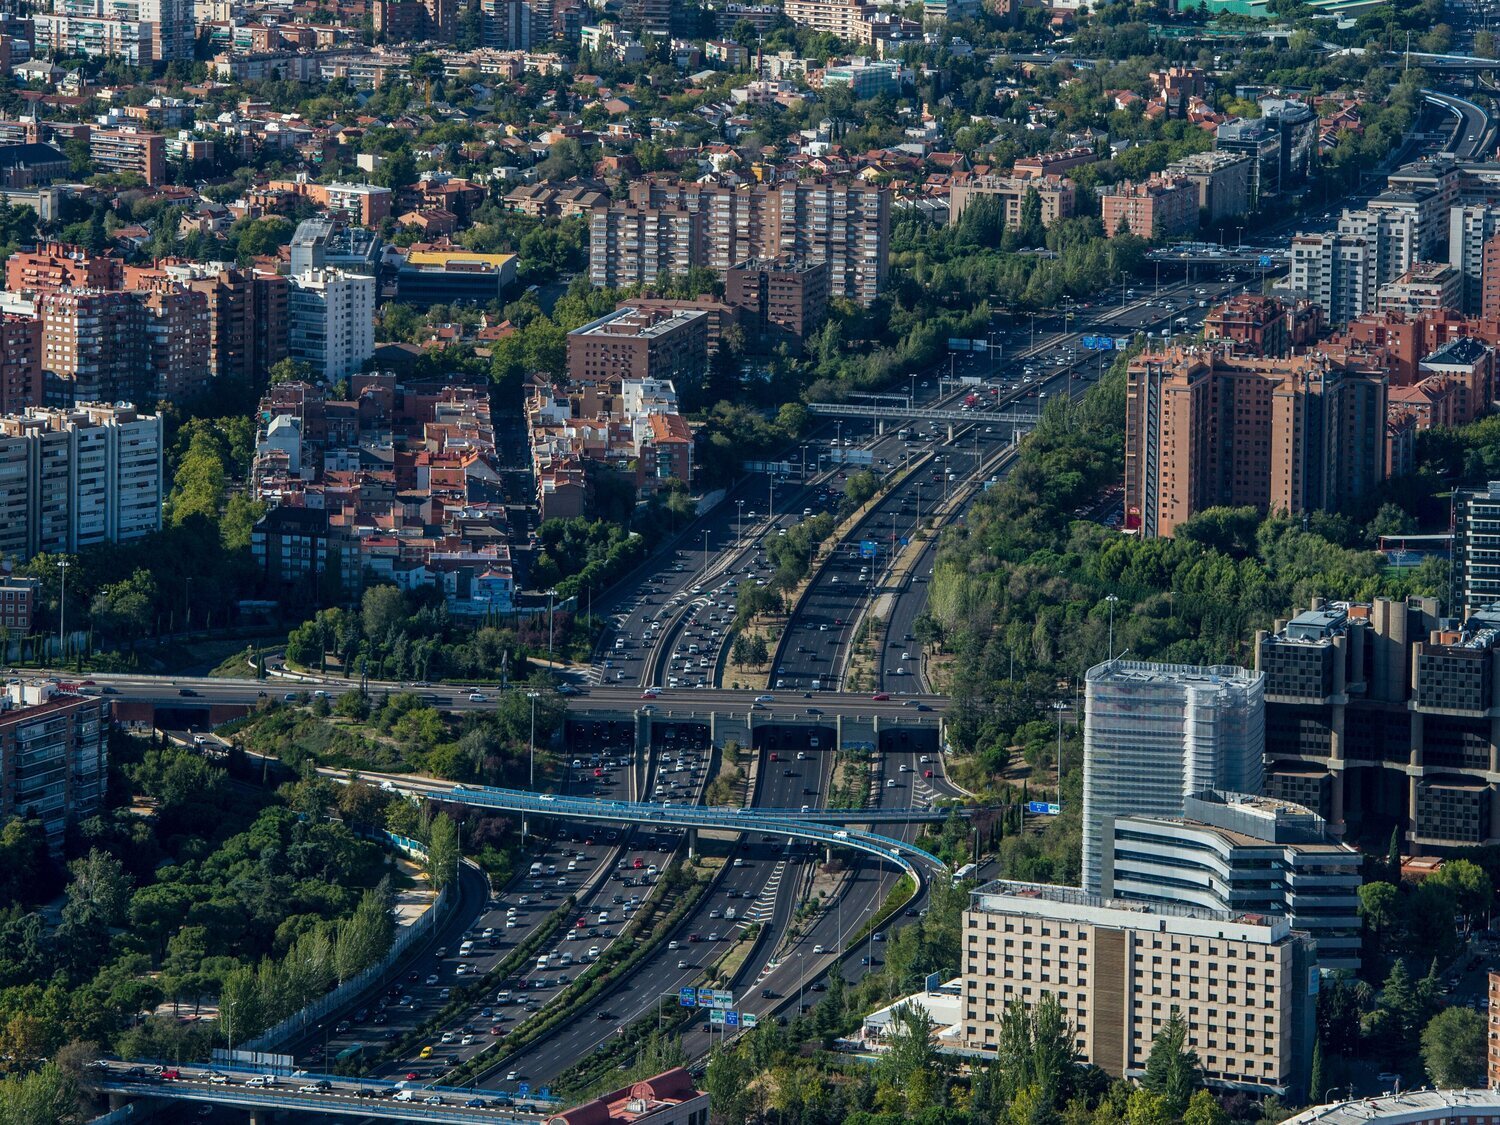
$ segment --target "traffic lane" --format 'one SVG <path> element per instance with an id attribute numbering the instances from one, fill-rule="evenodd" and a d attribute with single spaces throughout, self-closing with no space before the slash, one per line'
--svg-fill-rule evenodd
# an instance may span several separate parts
<path id="1" fill-rule="evenodd" d="M 518 932 L 515 941 L 504 941 L 498 955 L 484 952 L 489 943 L 482 930 L 475 935 L 484 945 L 476 944 L 477 959 L 467 963 L 458 960 L 454 949 L 449 950 L 451 982 L 445 972 L 438 972 L 439 988 L 451 988 L 490 971 L 572 894 L 576 894 L 600 865 L 615 863 L 619 848 L 632 844 L 631 833 L 601 828 L 596 835 L 590 830 L 581 837 L 569 836 L 540 846 L 533 861 L 543 866 L 535 876 L 529 868 L 507 888 L 508 895 L 497 897 L 486 923 L 499 934 Z M 485 1032 L 517 1017 L 494 1009 L 482 995 L 473 1006 L 438 1030 L 433 1042 L 418 1045 L 409 1056 L 388 1066 L 393 1073 L 422 1072 L 437 1059 L 444 1066 L 454 1065 L 449 1059 L 464 1060 L 483 1049 Z M 617 756 L 613 767 L 596 780 L 588 768 L 582 768 L 581 795 L 607 795 L 625 769 Z M 601 898 L 613 894 L 620 877 L 614 873 L 576 905 L 580 911 L 596 909 Z M 422 1047 L 432 1048 L 429 1059 L 421 1058 Z M 543 992 L 523 999 L 543 999 Z M 445 1044 L 441 1037 L 445 1032 L 451 1036 Z M 439 1003 L 448 999 L 439 993 Z M 604 792 L 592 792 L 597 785 Z"/>
<path id="2" fill-rule="evenodd" d="M 315 1065 L 357 1041 L 377 1043 L 386 1038 L 387 1024 L 391 1033 L 396 1034 L 419 1023 L 414 1010 L 387 1017 L 378 1023 L 365 1021 L 385 1013 L 390 1004 L 388 991 L 373 989 L 286 1045 L 287 1052 L 307 1064 Z M 393 979 L 424 980 L 434 974 L 440 962 L 438 951 L 455 942 L 476 917 L 481 917 L 488 900 L 488 880 L 482 873 L 466 865 L 460 868 L 460 904 L 448 921 L 440 925 L 414 956 L 407 956 L 391 975 Z M 346 1033 L 356 1028 L 380 1031 L 380 1035 L 368 1034 L 362 1039 Z M 420 1003 L 429 1003 L 429 990 L 425 985 L 421 992 Z"/>

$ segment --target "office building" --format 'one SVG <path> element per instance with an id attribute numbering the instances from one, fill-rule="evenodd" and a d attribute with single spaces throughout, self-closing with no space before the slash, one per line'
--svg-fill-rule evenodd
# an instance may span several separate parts
<path id="1" fill-rule="evenodd" d="M 590 280 L 595 286 L 616 288 L 638 285 L 650 287 L 671 276 L 681 277 L 703 261 L 703 214 L 685 207 L 640 205 L 626 202 L 593 211 L 590 217 Z"/>
<path id="2" fill-rule="evenodd" d="M 89 136 L 90 158 L 97 171 L 112 173 L 137 174 L 143 178 L 147 186 L 155 186 L 165 182 L 165 139 L 162 134 L 127 128 L 114 129 L 94 129 Z"/>
<path id="3" fill-rule="evenodd" d="M 1242 355 L 1218 346 L 1141 354 L 1128 370 L 1125 465 L 1126 527 L 1146 537 L 1171 537 L 1177 526 L 1207 508 L 1226 505 L 1293 514 L 1337 509 L 1375 490 L 1385 479 L 1385 431 L 1388 391 L 1385 376 L 1342 366 L 1317 353 L 1276 359 Z"/>
<path id="4" fill-rule="evenodd" d="M 1322 818 L 1303 806 L 1271 797 L 1210 791 L 1188 795 L 1181 818 L 1128 815 L 1115 818 L 1108 842 L 1101 894 L 1107 898 L 1187 906 L 1234 914 L 1285 915 L 1293 927 L 1315 938 L 1320 970 L 1358 969 L 1361 927 L 1358 909 L 1362 856 L 1354 849 L 1332 839 Z"/>
<path id="5" fill-rule="evenodd" d="M 1274 200 L 1281 195 L 1282 139 L 1280 130 L 1264 118 L 1242 119 L 1236 118 L 1219 125 L 1216 130 L 1215 145 L 1216 150 L 1242 155 L 1250 160 L 1249 179 L 1249 210 L 1260 211 L 1263 202 Z"/>
<path id="6" fill-rule="evenodd" d="M 437 303 L 489 305 L 503 300 L 507 290 L 515 284 L 517 255 L 504 253 L 486 254 L 467 251 L 459 247 L 413 248 L 409 250 L 397 276 L 397 299 L 423 309 Z"/>
<path id="7" fill-rule="evenodd" d="M 783 342 L 796 351 L 800 351 L 806 339 L 821 323 L 826 314 L 829 296 L 828 267 L 826 262 L 794 259 L 753 259 L 731 267 L 726 276 L 725 303 L 743 311 L 742 321 L 753 344 L 763 350 L 773 349 Z"/>
<path id="8" fill-rule="evenodd" d="M 0 687 L 0 793 L 0 820 L 32 815 L 42 820 L 52 852 L 61 853 L 67 826 L 101 812 L 107 781 L 108 703 L 100 698 L 63 692 L 56 683 L 15 680 Z"/>
<path id="9" fill-rule="evenodd" d="M 1046 995 L 1056 997 L 1083 1059 L 1116 1078 L 1141 1078 L 1156 1036 L 1176 1010 L 1187 1025 L 1187 1045 L 1197 1053 L 1204 1078 L 1210 1085 L 1302 1099 L 1313 1049 L 1316 999 L 1315 942 L 1294 930 L 1286 916 L 1228 913 L 1170 905 L 1106 899 L 1076 888 L 997 881 L 974 890 L 963 921 L 962 1033 L 966 1049 L 988 1055 L 1002 1047 L 1002 1018 L 1011 1002 L 1032 1008 Z"/>
<path id="10" fill-rule="evenodd" d="M 1101 189 L 1100 200 L 1103 225 L 1107 238 L 1129 232 L 1148 239 L 1164 239 L 1195 231 L 1198 224 L 1199 203 L 1198 186 L 1185 178 L 1153 177 L 1141 183 L 1126 181 Z"/>
<path id="11" fill-rule="evenodd" d="M 1022 176 L 985 175 L 968 177 L 954 182 L 949 191 L 949 223 L 956 223 L 973 200 L 980 197 L 996 198 L 1001 208 L 1006 229 L 1019 230 L 1022 224 L 1023 208 L 1029 193 L 1035 191 L 1039 200 L 1041 222 L 1045 226 L 1074 215 L 1077 201 L 1076 185 L 1066 177 L 1054 175 Z"/>
<path id="12" fill-rule="evenodd" d="M 1369 605 L 1320 603 L 1257 638 L 1257 666 L 1266 674 L 1267 746 L 1267 792 L 1308 806 L 1328 820 L 1333 831 L 1374 841 L 1386 839 L 1395 827 L 1409 851 L 1439 852 L 1500 841 L 1500 789 L 1494 784 L 1500 753 L 1491 717 L 1500 668 L 1500 606 L 1455 607 L 1462 624 L 1444 626 L 1435 600 L 1414 598 L 1405 602 L 1379 599 Z M 1465 573 L 1484 570 L 1483 529 L 1461 524 L 1455 537 L 1455 591 L 1465 590 Z M 1470 597 L 1482 596 L 1483 575 L 1467 588 Z M 1481 524 L 1487 515 L 1480 512 L 1465 520 Z M 1494 506 L 1500 507 L 1500 489 L 1494 489 Z"/>
<path id="13" fill-rule="evenodd" d="M 1252 159 L 1246 153 L 1220 150 L 1192 154 L 1167 166 L 1162 175 L 1170 180 L 1185 180 L 1196 189 L 1199 213 L 1206 222 L 1212 223 L 1243 216 L 1249 212 Z"/>
<path id="14" fill-rule="evenodd" d="M 14 293 L 40 293 L 69 288 L 117 289 L 123 285 L 124 269 L 122 260 L 111 252 L 97 254 L 75 245 L 56 242 L 45 242 L 28 249 L 17 250 L 6 261 L 6 289 Z"/>
<path id="15" fill-rule="evenodd" d="M 895 59 L 874 61 L 864 58 L 856 58 L 845 64 L 831 65 L 825 68 L 823 83 L 825 89 L 842 87 L 849 89 L 855 100 L 864 100 L 886 94 L 893 96 L 899 95 L 905 78 L 905 72 L 900 61 Z"/>
<path id="16" fill-rule="evenodd" d="M 676 246 L 688 238 L 689 266 L 703 266 L 724 277 L 732 266 L 752 258 L 791 256 L 828 261 L 831 294 L 870 304 L 883 287 L 887 276 L 891 196 L 888 188 L 814 180 L 733 187 L 652 179 L 631 185 L 628 204 L 614 203 L 607 212 L 621 212 L 625 219 L 617 239 L 601 241 L 600 232 L 609 230 L 596 212 L 592 229 L 591 279 L 602 286 L 611 272 L 627 278 L 650 272 L 642 257 L 661 256 L 656 244 L 643 237 L 649 232 L 630 225 L 628 206 L 647 212 L 675 208 L 702 214 L 701 241 L 694 246 L 690 233 L 678 230 Z M 599 259 L 600 246 L 620 255 L 621 261 L 609 264 Z"/>
<path id="17" fill-rule="evenodd" d="M 1238 667 L 1159 664 L 1112 659 L 1087 672 L 1084 744 L 1083 888 L 1097 895 L 1103 886 L 1111 819 L 1126 815 L 1183 817 L 1185 796 L 1210 788 L 1258 794 L 1262 787 L 1264 739 L 1263 676 Z"/>
<path id="18" fill-rule="evenodd" d="M 289 358 L 309 364 L 315 376 L 334 380 L 344 378 L 358 371 L 374 355 L 374 324 L 376 285 L 374 277 L 335 270 L 314 270 L 290 278 L 287 317 Z"/>
<path id="19" fill-rule="evenodd" d="M 1275 131 L 1279 141 L 1279 177 L 1283 190 L 1289 190 L 1305 182 L 1316 166 L 1319 137 L 1319 116 L 1310 105 L 1288 99 L 1274 98 L 1262 98 L 1259 102 L 1263 120 Z"/>
<path id="20" fill-rule="evenodd" d="M 0 418 L 0 556 L 23 560 L 40 553 L 71 553 L 108 542 L 126 542 L 143 537 L 160 528 L 162 498 L 162 422 L 160 416 L 139 414 L 132 406 L 91 404 L 68 410 L 33 409 L 27 413 Z"/>
<path id="21" fill-rule="evenodd" d="M 626 380 L 699 382 L 707 364 L 707 313 L 697 310 L 677 310 L 659 313 L 626 306 L 567 333 L 567 369 L 569 379 L 578 384 L 605 384 L 617 390 Z"/>

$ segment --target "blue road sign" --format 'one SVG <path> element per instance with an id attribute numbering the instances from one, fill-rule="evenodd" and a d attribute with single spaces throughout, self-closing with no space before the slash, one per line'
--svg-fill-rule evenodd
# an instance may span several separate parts
<path id="1" fill-rule="evenodd" d="M 1270 255 L 1260 255 L 1259 262 L 1260 267 L 1265 268 L 1272 266 L 1273 261 Z"/>
<path id="2" fill-rule="evenodd" d="M 697 998 L 696 989 L 692 987 L 684 987 L 679 990 L 679 1005 L 684 1007 L 691 1008 L 696 1006 L 697 1002 Z"/>
<path id="3" fill-rule="evenodd" d="M 1029 801 L 1026 808 L 1027 813 L 1031 815 L 1060 815 L 1060 805 L 1056 803 Z"/>
<path id="4" fill-rule="evenodd" d="M 731 1027 L 735 1027 L 739 1026 L 740 1018 L 740 1013 L 733 1010 L 725 1011 L 725 1025 Z"/>
<path id="5" fill-rule="evenodd" d="M 522 1097 L 528 1096 L 530 1092 L 530 1088 L 529 1083 L 522 1082 L 518 1084 L 517 1091 L 518 1095 Z"/>
<path id="6" fill-rule="evenodd" d="M 878 542 L 871 540 L 862 540 L 860 543 L 860 556 L 863 558 L 873 558 L 877 556 L 879 548 Z"/>
<path id="7" fill-rule="evenodd" d="M 901 537 L 899 540 L 900 547 L 904 547 L 908 546 L 910 541 L 908 537 Z"/>
<path id="8" fill-rule="evenodd" d="M 1115 338 L 1115 350 L 1119 350 L 1123 351 L 1128 350 L 1130 343 L 1130 337 L 1123 337 L 1121 338 Z"/>

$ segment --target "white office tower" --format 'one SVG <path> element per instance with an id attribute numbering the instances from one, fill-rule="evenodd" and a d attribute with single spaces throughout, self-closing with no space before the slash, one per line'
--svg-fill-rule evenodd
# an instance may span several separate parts
<path id="1" fill-rule="evenodd" d="M 1100 894 L 1113 818 L 1130 815 L 1183 817 L 1187 795 L 1210 789 L 1260 794 L 1263 780 L 1264 720 L 1263 674 L 1237 667 L 1158 664 L 1114 659 L 1091 668 L 1086 676 L 1085 759 L 1082 880 L 1085 891 Z"/>

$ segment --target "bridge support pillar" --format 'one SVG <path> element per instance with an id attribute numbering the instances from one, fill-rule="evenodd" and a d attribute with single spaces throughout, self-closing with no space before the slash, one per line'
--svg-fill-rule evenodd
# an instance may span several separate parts
<path id="1" fill-rule="evenodd" d="M 275 1116 L 273 1110 L 257 1108 L 249 1111 L 248 1118 L 249 1125 L 273 1125 Z"/>
<path id="2" fill-rule="evenodd" d="M 133 1099 L 125 1095 L 116 1093 L 108 1093 L 108 1100 L 109 1110 L 113 1112 L 121 1109 Z"/>
<path id="3" fill-rule="evenodd" d="M 832 844 L 825 847 L 825 865 L 831 865 L 833 862 Z"/>
<path id="4" fill-rule="evenodd" d="M 885 420 L 882 416 L 876 419 L 876 431 L 877 435 L 883 435 L 885 432 Z"/>
<path id="5" fill-rule="evenodd" d="M 691 827 L 686 830 L 685 838 L 688 858 L 691 859 L 695 858 L 697 854 L 698 836 L 698 828 Z"/>
<path id="6" fill-rule="evenodd" d="M 651 715 L 637 710 L 635 717 L 634 749 L 637 754 L 647 751 L 650 745 L 651 727 Z"/>
<path id="7" fill-rule="evenodd" d="M 954 440 L 955 434 L 955 425 L 949 422 L 946 427 L 947 440 L 950 444 Z"/>

